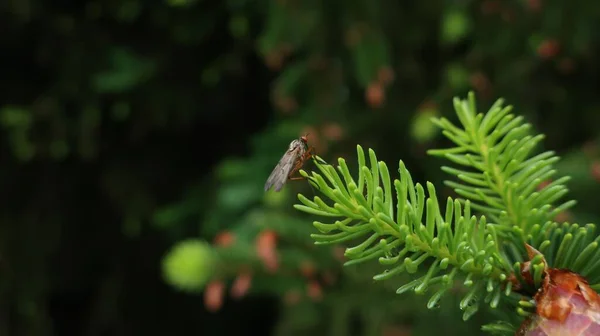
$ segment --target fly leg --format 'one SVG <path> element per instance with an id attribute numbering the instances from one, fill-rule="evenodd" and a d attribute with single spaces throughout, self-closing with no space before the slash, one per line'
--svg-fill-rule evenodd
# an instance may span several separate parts
<path id="1" fill-rule="evenodd" d="M 288 176 L 289 181 L 290 180 L 301 180 L 306 178 L 302 176 L 300 176 L 292 177 L 292 175 L 299 171 L 307 160 L 311 158 L 315 149 L 314 147 L 310 147 L 303 155 L 303 156 L 298 159 L 294 167 L 290 172 Z"/>
<path id="2" fill-rule="evenodd" d="M 292 177 L 296 172 L 300 170 L 300 169 L 303 165 L 305 161 L 304 158 L 300 158 L 296 163 L 293 169 L 291 170 L 289 176 L 288 174 L 288 179 L 291 180 L 300 180 L 305 178 L 301 176 L 293 177 Z"/>

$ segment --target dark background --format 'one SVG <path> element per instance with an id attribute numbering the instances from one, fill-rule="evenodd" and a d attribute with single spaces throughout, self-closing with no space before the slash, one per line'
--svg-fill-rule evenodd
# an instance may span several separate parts
<path id="1" fill-rule="evenodd" d="M 291 140 L 307 132 L 319 155 L 332 162 L 341 156 L 353 164 L 356 144 L 372 148 L 393 170 L 401 158 L 417 181 L 429 180 L 442 188 L 441 160 L 425 156 L 426 149 L 447 144 L 427 120 L 434 115 L 454 118 L 451 99 L 475 90 L 482 111 L 501 96 L 548 138 L 543 144 L 565 158 L 558 166 L 561 173 L 573 176 L 571 197 L 580 202 L 568 219 L 578 222 L 599 222 L 595 195 L 600 177 L 595 144 L 600 118 L 597 82 L 600 3 L 547 0 L 509 1 L 297 1 L 193 0 L 145 1 L 132 0 L 70 1 L 10 0 L 0 4 L 0 46 L 3 58 L 0 76 L 0 191 L 0 335 L 219 335 L 223 334 L 290 335 L 432 335 L 442 328 L 447 335 L 479 334 L 479 324 L 492 318 L 485 311 L 463 323 L 456 303 L 448 298 L 439 309 L 427 311 L 424 298 L 393 294 L 406 277 L 384 286 L 372 282 L 369 268 L 342 270 L 334 248 L 312 247 L 309 236 L 312 219 L 292 209 L 296 192 L 314 193 L 305 182 L 290 182 L 280 194 L 263 193 L 264 181 Z M 238 274 L 252 273 L 252 286 L 237 299 L 223 291 L 223 303 L 211 306 L 204 301 L 206 281 L 182 288 L 168 275 L 162 260 L 171 248 L 190 238 L 208 242 L 229 261 L 190 276 L 232 286 Z M 276 232 L 281 268 L 274 273 L 266 272 L 256 249 L 264 232 Z M 222 236 L 235 237 L 233 245 L 223 244 Z M 201 256 L 184 256 L 184 260 L 203 260 Z"/>

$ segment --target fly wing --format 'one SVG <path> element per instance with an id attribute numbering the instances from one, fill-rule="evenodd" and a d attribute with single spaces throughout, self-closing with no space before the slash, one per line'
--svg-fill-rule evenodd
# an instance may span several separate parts
<path id="1" fill-rule="evenodd" d="M 298 154 L 299 150 L 297 147 L 292 150 L 286 151 L 286 152 L 281 159 L 270 175 L 266 182 L 264 189 L 266 192 L 273 186 L 275 191 L 280 191 L 283 186 L 286 182 L 288 178 L 290 173 L 294 166 L 298 158 Z"/>

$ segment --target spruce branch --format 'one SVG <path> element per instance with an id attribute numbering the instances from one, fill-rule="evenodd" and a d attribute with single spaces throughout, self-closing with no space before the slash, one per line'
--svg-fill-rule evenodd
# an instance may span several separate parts
<path id="1" fill-rule="evenodd" d="M 435 285 L 436 289 L 429 301 L 428 307 L 435 307 L 444 294 L 452 287 L 459 274 L 465 276 L 464 284 L 470 288 L 459 306 L 464 312 L 463 318 L 467 319 L 478 310 L 481 300 L 495 308 L 500 301 L 500 296 L 511 294 L 506 288 L 508 275 L 512 273 L 512 266 L 502 255 L 494 226 L 488 224 L 485 217 L 471 215 L 470 201 L 463 204 L 451 198 L 447 198 L 445 211 L 442 212 L 434 186 L 428 182 L 425 187 L 413 181 L 403 162 L 398 163 L 400 178 L 392 181 L 386 163 L 377 160 L 375 153 L 371 148 L 368 152 L 369 162 L 367 166 L 364 152 L 361 146 L 357 146 L 359 167 L 356 179 L 351 175 L 344 159 L 340 158 L 336 168 L 323 162 L 318 156 L 315 163 L 321 173 L 314 172 L 310 175 L 303 171 L 302 175 L 309 178 L 328 201 L 316 196 L 311 200 L 302 195 L 298 196 L 301 203 L 294 206 L 298 210 L 327 218 L 336 218 L 333 222 L 325 223 L 316 220 L 313 224 L 322 233 L 311 235 L 317 244 L 336 244 L 360 240 L 360 243 L 346 249 L 345 254 L 349 265 L 376 259 L 388 268 L 385 272 L 374 276 L 374 280 L 385 280 L 401 272 L 416 273 L 421 267 L 426 270 L 423 275 L 396 290 L 398 294 L 410 291 L 422 294 Z"/>
<path id="2" fill-rule="evenodd" d="M 486 113 L 478 113 L 475 96 L 471 91 L 465 101 L 455 97 L 453 105 L 461 127 L 455 125 L 445 118 L 433 118 L 432 122 L 442 129 L 444 135 L 455 144 L 453 148 L 430 150 L 429 154 L 443 157 L 463 168 L 443 166 L 442 170 L 456 177 L 457 181 L 445 180 L 446 184 L 462 197 L 461 202 L 469 201 L 473 209 L 488 217 L 495 224 L 507 256 L 517 270 L 526 259 L 525 244 L 529 244 L 543 253 L 549 266 L 559 268 L 568 268 L 587 277 L 593 289 L 600 289 L 600 262 L 595 262 L 600 256 L 599 241 L 593 224 L 582 225 L 553 222 L 557 215 L 575 205 L 575 200 L 559 201 L 569 192 L 565 184 L 571 177 L 558 175 L 554 165 L 559 159 L 552 150 L 536 154 L 534 150 L 545 137 L 541 134 L 530 134 L 531 125 L 525 122 L 523 117 L 512 114 L 512 105 L 504 106 L 504 99 L 498 99 Z"/>
<path id="3" fill-rule="evenodd" d="M 478 113 L 474 94 L 470 92 L 467 100 L 453 99 L 454 109 L 462 127 L 455 126 L 447 118 L 433 118 L 432 122 L 442 129 L 444 135 L 457 145 L 453 148 L 429 150 L 429 154 L 443 157 L 463 168 L 444 166 L 442 170 L 456 177 L 458 181 L 446 180 L 445 184 L 454 189 L 457 194 L 471 201 L 472 208 L 483 213 L 495 223 L 499 224 L 519 227 L 526 236 L 530 233 L 534 225 L 551 221 L 561 212 L 575 205 L 575 201 L 569 200 L 555 206 L 551 205 L 567 194 L 568 190 L 565 183 L 571 178 L 565 175 L 544 186 L 542 183 L 555 177 L 557 172 L 552 165 L 560 159 L 551 150 L 535 155 L 530 154 L 544 138 L 543 134 L 530 135 L 531 124 L 524 122 L 524 117 L 512 115 L 512 106 L 503 106 L 503 99 L 498 99 L 486 113 Z"/>
<path id="4" fill-rule="evenodd" d="M 554 222 L 556 215 L 574 205 L 574 201 L 560 201 L 568 192 L 566 184 L 570 177 L 558 177 L 553 165 L 559 159 L 551 150 L 535 155 L 534 150 L 544 136 L 529 134 L 531 126 L 521 117 L 511 114 L 512 106 L 504 107 L 501 98 L 485 113 L 477 113 L 474 94 L 470 93 L 467 100 L 454 99 L 454 106 L 461 128 L 444 118 L 432 120 L 454 144 L 454 148 L 431 150 L 430 154 L 444 157 L 460 167 L 443 166 L 442 170 L 456 177 L 456 181 L 445 181 L 461 198 L 447 198 L 444 210 L 438 199 L 435 187 L 428 181 L 425 186 L 414 182 L 403 162 L 399 162 L 399 178 L 392 180 L 387 165 L 377 159 L 374 150 L 368 149 L 368 159 L 361 146 L 357 146 L 358 174 L 352 174 L 343 158 L 339 158 L 336 168 L 317 156 L 315 162 L 318 172 L 299 171 L 320 191 L 322 197 L 316 196 L 311 200 L 299 193 L 300 204 L 293 205 L 298 210 L 324 218 L 313 223 L 320 233 L 311 235 L 316 244 L 350 244 L 345 253 L 347 265 L 376 260 L 387 269 L 374 276 L 374 280 L 384 280 L 403 272 L 419 275 L 413 280 L 397 289 L 397 293 L 413 291 L 419 295 L 434 287 L 427 307 L 434 308 L 459 277 L 464 278 L 464 284 L 468 289 L 460 304 L 464 320 L 473 315 L 483 302 L 494 308 L 503 302 L 516 307 L 517 316 L 525 317 L 531 314 L 536 304 L 532 297 L 540 287 L 547 267 L 566 268 L 585 277 L 593 289 L 600 290 L 600 239 L 593 224 L 584 225 Z M 486 331 L 502 334 L 515 329 L 508 320 L 483 327 Z M 540 253 L 534 256 L 527 254 L 527 244 Z M 521 275 L 526 261 L 529 275 L 527 280 Z"/>

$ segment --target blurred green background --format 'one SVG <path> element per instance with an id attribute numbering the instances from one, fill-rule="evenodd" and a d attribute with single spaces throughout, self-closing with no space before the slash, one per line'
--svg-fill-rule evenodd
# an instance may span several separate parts
<path id="1" fill-rule="evenodd" d="M 316 194 L 305 181 L 292 181 L 279 193 L 263 193 L 264 182 L 291 140 L 307 132 L 319 155 L 332 163 L 340 156 L 354 163 L 356 144 L 372 148 L 392 168 L 402 158 L 416 181 L 434 182 L 444 197 L 452 194 L 442 186 L 441 160 L 425 156 L 426 149 L 447 145 L 428 119 L 442 115 L 454 120 L 451 97 L 474 90 L 481 105 L 486 107 L 501 96 L 547 137 L 544 145 L 563 156 L 559 170 L 574 177 L 569 185 L 579 205 L 560 220 L 600 223 L 596 194 L 600 177 L 600 153 L 597 148 L 600 102 L 598 98 L 600 2 L 545 0 L 425 1 L 207 0 L 131 0 L 75 1 L 8 0 L 0 3 L 0 46 L 4 60 L 0 77 L 0 180 L 2 193 L 0 235 L 0 335 L 388 335 L 480 335 L 480 325 L 499 318 L 484 310 L 465 323 L 456 299 L 446 297 L 436 309 L 426 310 L 427 297 L 394 294 L 411 277 L 402 274 L 392 281 L 374 283 L 371 277 L 380 267 L 375 263 L 342 268 L 341 248 L 314 246 L 310 238 L 312 219 L 292 209 L 297 193 Z"/>

